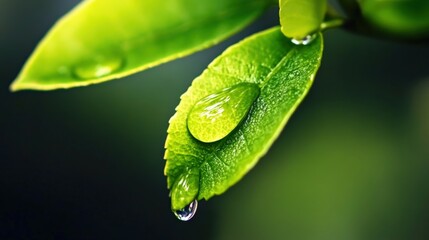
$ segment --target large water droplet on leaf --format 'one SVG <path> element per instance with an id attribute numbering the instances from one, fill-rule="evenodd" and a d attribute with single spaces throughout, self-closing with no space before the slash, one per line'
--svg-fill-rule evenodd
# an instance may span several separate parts
<path id="1" fill-rule="evenodd" d="M 91 79 L 103 77 L 111 74 L 118 70 L 123 66 L 124 62 L 122 58 L 118 56 L 99 56 L 92 59 L 82 61 L 74 67 L 74 73 L 76 77 L 83 79 Z"/>
<path id="2" fill-rule="evenodd" d="M 238 84 L 210 95 L 200 100 L 194 105 L 189 114 L 187 120 L 187 125 L 190 132 L 197 140 L 208 143 L 217 141 L 225 137 L 232 132 L 247 115 L 253 103 L 259 95 L 260 91 L 258 85 L 251 83 L 240 83 Z"/>
<path id="3" fill-rule="evenodd" d="M 295 38 L 291 39 L 292 43 L 294 43 L 296 45 L 307 45 L 311 43 L 316 37 L 317 39 L 317 34 L 311 34 L 301 39 L 297 39 Z"/>
<path id="4" fill-rule="evenodd" d="M 180 210 L 177 210 L 173 211 L 175 215 L 179 220 L 186 221 L 190 220 L 194 215 L 196 212 L 198 206 L 198 202 L 199 201 L 195 200 L 188 205 L 184 208 Z"/>

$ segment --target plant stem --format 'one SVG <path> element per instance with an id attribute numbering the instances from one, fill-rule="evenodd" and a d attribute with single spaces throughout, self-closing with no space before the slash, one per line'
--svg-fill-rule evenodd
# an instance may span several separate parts
<path id="1" fill-rule="evenodd" d="M 345 22 L 345 19 L 339 18 L 335 19 L 334 19 L 323 22 L 320 27 L 322 31 L 326 30 L 327 29 L 339 27 L 343 26 Z"/>
<path id="2" fill-rule="evenodd" d="M 328 29 L 333 28 L 340 27 L 344 25 L 346 21 L 345 17 L 340 14 L 332 5 L 328 4 L 325 16 L 325 21 L 322 23 L 320 27 L 322 31 Z"/>

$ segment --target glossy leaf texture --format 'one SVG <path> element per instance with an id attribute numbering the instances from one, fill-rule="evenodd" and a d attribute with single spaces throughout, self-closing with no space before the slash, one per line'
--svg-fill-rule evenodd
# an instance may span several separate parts
<path id="1" fill-rule="evenodd" d="M 425 37 L 429 36 L 429 0 L 358 0 L 359 5 L 364 19 L 381 31 L 391 34 L 407 37 Z"/>
<path id="2" fill-rule="evenodd" d="M 194 80 L 191 87 L 182 95 L 180 103 L 175 114 L 170 120 L 167 139 L 165 156 L 166 162 L 165 171 L 169 188 L 171 192 L 173 211 L 183 208 L 194 199 L 208 199 L 214 195 L 221 194 L 238 181 L 247 173 L 268 150 L 310 88 L 321 61 L 323 46 L 323 41 L 321 33 L 309 45 L 303 46 L 294 44 L 282 34 L 280 28 L 276 27 L 251 36 L 229 48 L 220 56 L 214 60 L 202 74 Z M 253 102 L 246 116 L 239 125 L 226 136 L 218 141 L 210 143 L 205 143 L 193 137 L 188 129 L 187 120 L 190 112 L 199 101 L 213 94 L 226 91 L 244 83 L 250 85 L 256 85 L 260 88 L 260 92 Z M 193 177 L 191 183 L 185 185 L 190 194 L 183 194 L 182 189 L 175 189 L 185 180 L 190 178 L 186 176 L 200 176 L 198 181 Z M 230 118 L 235 118 L 234 111 L 225 109 L 224 114 L 232 114 Z M 180 197 L 175 197 L 177 192 L 181 192 Z M 202 121 L 202 128 L 208 123 Z"/>
<path id="3" fill-rule="evenodd" d="M 326 0 L 279 0 L 280 10 L 280 17 L 281 29 L 285 36 L 298 40 L 306 38 L 309 35 L 313 34 L 319 30 L 322 22 L 323 22 L 326 10 L 327 4 Z"/>
<path id="4" fill-rule="evenodd" d="M 152 0 L 87 0 L 82 2 L 69 13 L 58 21 L 39 44 L 28 60 L 17 78 L 10 87 L 14 91 L 23 89 L 46 90 L 84 86 L 123 77 L 128 75 L 192 53 L 201 50 L 217 43 L 241 29 L 254 20 L 262 13 L 270 2 L 266 0 L 225 0 L 211 1 L 189 0 L 170 0 L 166 1 Z"/>

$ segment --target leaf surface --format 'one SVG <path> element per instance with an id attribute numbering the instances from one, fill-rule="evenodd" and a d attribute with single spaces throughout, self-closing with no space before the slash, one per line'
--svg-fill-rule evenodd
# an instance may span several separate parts
<path id="1" fill-rule="evenodd" d="M 309 35 L 313 34 L 319 30 L 325 14 L 327 5 L 326 0 L 279 0 L 280 8 L 280 22 L 282 27 L 281 30 L 287 37 L 297 39 L 303 39 Z"/>
<path id="2" fill-rule="evenodd" d="M 131 74 L 192 53 L 201 50 L 217 43 L 241 29 L 255 19 L 266 7 L 271 2 L 264 0 L 220 0 L 212 1 L 190 0 L 170 0 L 166 1 L 152 0 L 87 0 L 82 2 L 69 13 L 58 21 L 39 44 L 11 86 L 11 90 L 33 89 L 38 90 L 48 90 L 89 85 L 123 77 Z"/>
<path id="3" fill-rule="evenodd" d="M 215 59 L 201 75 L 194 80 L 191 87 L 182 95 L 180 103 L 175 114 L 170 120 L 166 145 L 165 159 L 166 159 L 165 173 L 167 177 L 168 187 L 172 192 L 172 209 L 177 210 L 183 208 L 195 199 L 208 199 L 214 195 L 222 193 L 242 178 L 268 150 L 271 145 L 280 133 L 287 121 L 307 93 L 312 83 L 321 61 L 323 46 L 323 41 L 321 33 L 308 46 L 295 45 L 281 33 L 279 26 L 252 36 L 227 49 L 222 55 Z M 260 92 L 243 121 L 225 137 L 215 142 L 205 143 L 193 137 L 187 127 L 187 119 L 194 106 L 201 100 L 213 94 L 226 91 L 244 83 L 259 86 Z M 235 118 L 234 111 L 225 108 L 224 114 L 231 114 L 231 118 Z M 201 121 L 202 129 L 208 126 L 206 121 Z M 185 186 L 186 192 L 175 188 Z M 194 177 L 198 176 L 199 182 Z"/>

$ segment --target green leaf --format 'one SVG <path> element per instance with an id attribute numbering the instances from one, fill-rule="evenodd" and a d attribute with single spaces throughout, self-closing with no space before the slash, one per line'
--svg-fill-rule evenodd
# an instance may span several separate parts
<path id="1" fill-rule="evenodd" d="M 318 31 L 323 21 L 326 10 L 327 5 L 326 0 L 279 0 L 280 8 L 280 17 L 281 29 L 285 36 L 295 39 L 299 40 L 304 39 L 308 36 Z"/>
<path id="2" fill-rule="evenodd" d="M 192 85 L 182 97 L 176 113 L 171 119 L 168 131 L 165 156 L 166 161 L 165 172 L 167 177 L 168 187 L 171 191 L 172 209 L 177 210 L 183 208 L 194 199 L 208 199 L 216 194 L 221 194 L 238 181 L 247 173 L 268 150 L 308 91 L 320 64 L 323 47 L 322 35 L 320 34 L 307 46 L 295 45 L 281 33 L 280 29 L 277 27 L 252 36 L 229 48 L 211 63 L 201 76 L 195 79 Z M 255 98 L 253 94 L 242 94 L 245 103 L 251 101 L 251 106 L 244 104 L 251 110 L 232 110 L 229 106 L 224 108 L 224 121 L 237 122 L 235 113 L 246 111 L 246 115 L 242 121 L 223 138 L 218 141 L 210 143 L 205 143 L 193 137 L 188 128 L 188 117 L 195 105 L 208 96 L 227 92 L 244 84 L 249 88 L 254 85 L 260 87 L 260 92 Z M 192 184 L 186 184 L 186 188 L 176 183 L 187 176 L 197 176 L 196 171 L 199 171 L 199 181 L 192 179 Z M 201 121 L 201 129 L 212 127 L 208 121 Z M 181 194 L 178 198 L 174 192 L 183 192 L 188 190 L 190 194 Z M 225 95 L 232 96 L 241 94 L 234 93 Z M 185 202 L 181 196 L 187 197 Z M 242 88 L 241 93 L 246 92 Z"/>
<path id="3" fill-rule="evenodd" d="M 387 33 L 394 34 L 406 37 L 412 37 L 429 36 L 429 0 L 360 0 L 359 3 L 363 17 L 364 18 L 378 29 Z"/>
<path id="4" fill-rule="evenodd" d="M 54 26 L 40 43 L 25 65 L 18 77 L 11 86 L 11 90 L 33 89 L 38 90 L 48 90 L 89 85 L 123 77 L 128 75 L 192 53 L 201 50 L 217 43 L 241 29 L 258 17 L 270 2 L 266 0 L 222 0 L 212 1 L 190 0 L 170 0 L 166 1 L 154 0 L 88 0 L 82 2 Z"/>

